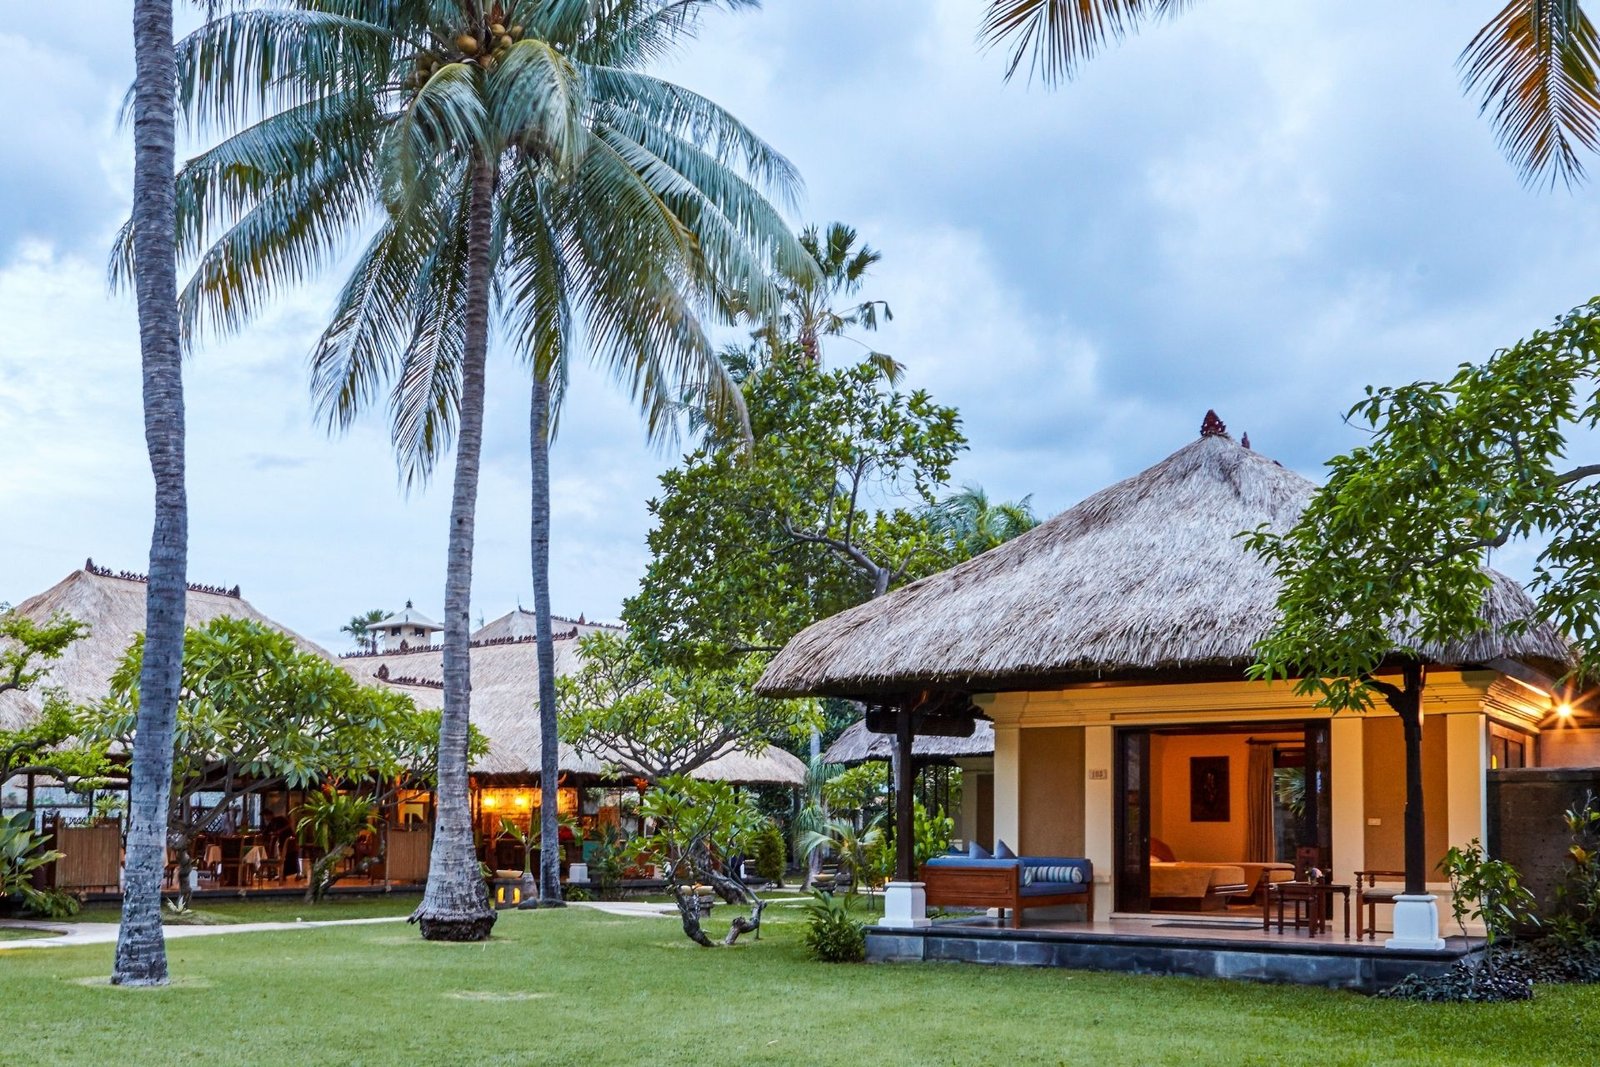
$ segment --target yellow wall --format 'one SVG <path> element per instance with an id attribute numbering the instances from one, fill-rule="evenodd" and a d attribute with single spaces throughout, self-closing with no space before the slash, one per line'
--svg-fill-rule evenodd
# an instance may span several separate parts
<path id="1" fill-rule="evenodd" d="M 1179 860 L 1210 861 L 1245 858 L 1248 748 L 1246 736 L 1237 734 L 1156 736 L 1151 737 L 1151 836 L 1166 842 Z M 1195 757 L 1227 757 L 1230 800 L 1228 822 L 1194 822 L 1190 820 L 1191 759 Z"/>
<path id="2" fill-rule="evenodd" d="M 1055 856 L 1081 856 L 1084 848 L 1084 734 L 1081 728 L 1059 727 L 1028 730 L 1020 754 L 1019 804 L 1020 808 L 1020 842 L 1007 842 L 1024 855 Z"/>
<path id="3" fill-rule="evenodd" d="M 1398 716 L 1369 716 L 1364 723 L 1364 787 L 1367 824 L 1365 838 L 1365 865 L 1370 870 L 1401 870 L 1404 866 L 1405 767 L 1403 729 Z M 1430 870 L 1443 856 L 1448 847 L 1448 782 L 1446 720 L 1442 715 L 1424 718 L 1422 751 L 1427 854 Z M 1381 825 L 1373 826 L 1372 819 L 1378 819 Z"/>

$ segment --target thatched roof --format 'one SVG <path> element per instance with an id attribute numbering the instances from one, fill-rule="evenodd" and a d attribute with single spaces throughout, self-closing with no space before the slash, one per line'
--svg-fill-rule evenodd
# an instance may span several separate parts
<path id="1" fill-rule="evenodd" d="M 370 624 L 369 629 L 375 631 L 409 628 L 424 630 L 431 633 L 442 631 L 444 627 L 430 619 L 414 608 L 413 603 L 408 600 L 403 610 L 389 615 L 379 622 Z"/>
<path id="2" fill-rule="evenodd" d="M 912 750 L 913 760 L 941 761 L 972 757 L 988 757 L 994 754 L 993 722 L 979 719 L 971 736 L 965 738 L 921 735 L 914 737 Z M 874 760 L 889 761 L 894 747 L 894 735 L 869 732 L 865 720 L 850 725 L 824 753 L 823 760 L 828 763 L 852 765 Z"/>
<path id="3" fill-rule="evenodd" d="M 511 612 L 487 623 L 472 634 L 472 639 L 476 641 L 533 639 L 536 635 L 535 624 L 536 614 L 519 606 Z M 576 620 L 556 615 L 552 615 L 552 626 L 554 633 L 584 636 L 595 631 L 621 632 L 621 627 L 609 624 L 588 621 L 582 616 Z"/>
<path id="4" fill-rule="evenodd" d="M 471 720 L 489 738 L 489 753 L 471 769 L 477 775 L 524 778 L 540 774 L 542 747 L 539 734 L 537 643 L 531 639 L 503 637 L 474 641 L 471 651 Z M 385 685 L 410 695 L 419 707 L 442 707 L 442 648 L 433 646 L 406 651 L 342 657 L 341 664 L 363 682 Z M 734 752 L 701 768 L 694 776 L 742 783 L 801 784 L 806 769 L 789 753 L 771 747 L 759 755 Z M 632 773 L 621 758 L 606 760 L 562 742 L 557 764 L 565 775 L 600 777 L 619 769 L 624 776 Z M 576 636 L 569 630 L 554 642 L 556 675 L 572 674 L 582 664 Z"/>
<path id="5" fill-rule="evenodd" d="M 795 636 L 770 664 L 759 686 L 768 695 L 884 696 L 926 686 L 984 692 L 1041 688 L 1078 681 L 1234 674 L 1253 662 L 1253 648 L 1274 623 L 1278 583 L 1267 565 L 1235 535 L 1263 524 L 1283 533 L 1290 529 L 1315 491 L 1315 484 L 1228 437 L 1218 421 L 1213 430 L 1149 469 L 1093 495 L 1033 530 L 971 560 L 815 624 Z M 1435 663 L 1466 665 L 1513 659 L 1558 672 L 1570 657 L 1565 642 L 1550 628 L 1537 625 L 1524 634 L 1506 633 L 1504 623 L 1529 616 L 1533 604 L 1516 581 L 1496 573 L 1483 610 L 1489 628 L 1462 642 L 1423 651 Z"/>
<path id="6" fill-rule="evenodd" d="M 79 569 L 49 589 L 16 605 L 16 611 L 41 622 L 60 612 L 88 625 L 90 634 L 68 647 L 61 659 L 52 664 L 46 677 L 29 691 L 0 693 L 0 728 L 15 730 L 33 719 L 40 710 L 44 688 L 60 686 L 74 702 L 89 703 L 105 698 L 111 678 L 135 636 L 145 628 L 146 584 L 142 577 Z M 319 646 L 260 613 L 234 590 L 226 591 L 212 587 L 191 588 L 186 597 L 186 626 L 201 627 L 222 616 L 251 620 L 284 632 L 302 649 L 328 658 L 328 653 Z"/>

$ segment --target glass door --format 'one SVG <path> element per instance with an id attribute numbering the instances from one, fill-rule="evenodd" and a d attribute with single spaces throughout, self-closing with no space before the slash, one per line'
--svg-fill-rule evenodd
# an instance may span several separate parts
<path id="1" fill-rule="evenodd" d="M 1122 730 L 1117 733 L 1117 753 L 1115 781 L 1115 819 L 1117 847 L 1115 880 L 1115 908 L 1124 912 L 1146 912 L 1150 909 L 1149 854 L 1150 834 L 1149 787 L 1150 735 L 1148 730 Z"/>

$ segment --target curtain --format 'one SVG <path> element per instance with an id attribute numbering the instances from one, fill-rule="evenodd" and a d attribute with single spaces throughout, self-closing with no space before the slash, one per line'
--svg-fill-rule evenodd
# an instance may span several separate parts
<path id="1" fill-rule="evenodd" d="M 1273 862 L 1276 857 L 1274 817 L 1274 749 L 1270 744 L 1252 744 L 1249 749 L 1247 773 L 1246 832 L 1246 862 Z"/>

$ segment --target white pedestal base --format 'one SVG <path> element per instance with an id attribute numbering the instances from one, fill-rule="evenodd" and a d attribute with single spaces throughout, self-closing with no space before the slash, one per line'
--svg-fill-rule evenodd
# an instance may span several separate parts
<path id="1" fill-rule="evenodd" d="M 584 883 L 589 883 L 589 873 L 586 863 L 571 863 L 569 866 L 568 879 L 571 882 Z"/>
<path id="2" fill-rule="evenodd" d="M 926 917 L 926 896 L 924 882 L 891 882 L 886 885 L 884 893 L 885 915 L 878 925 L 889 929 L 910 929 L 931 926 L 931 920 Z"/>
<path id="3" fill-rule="evenodd" d="M 1393 936 L 1385 942 L 1385 948 L 1404 950 L 1435 950 L 1445 948 L 1445 943 L 1439 935 L 1439 916 L 1436 897 L 1430 894 L 1416 895 L 1403 894 L 1396 897 L 1393 909 Z"/>

